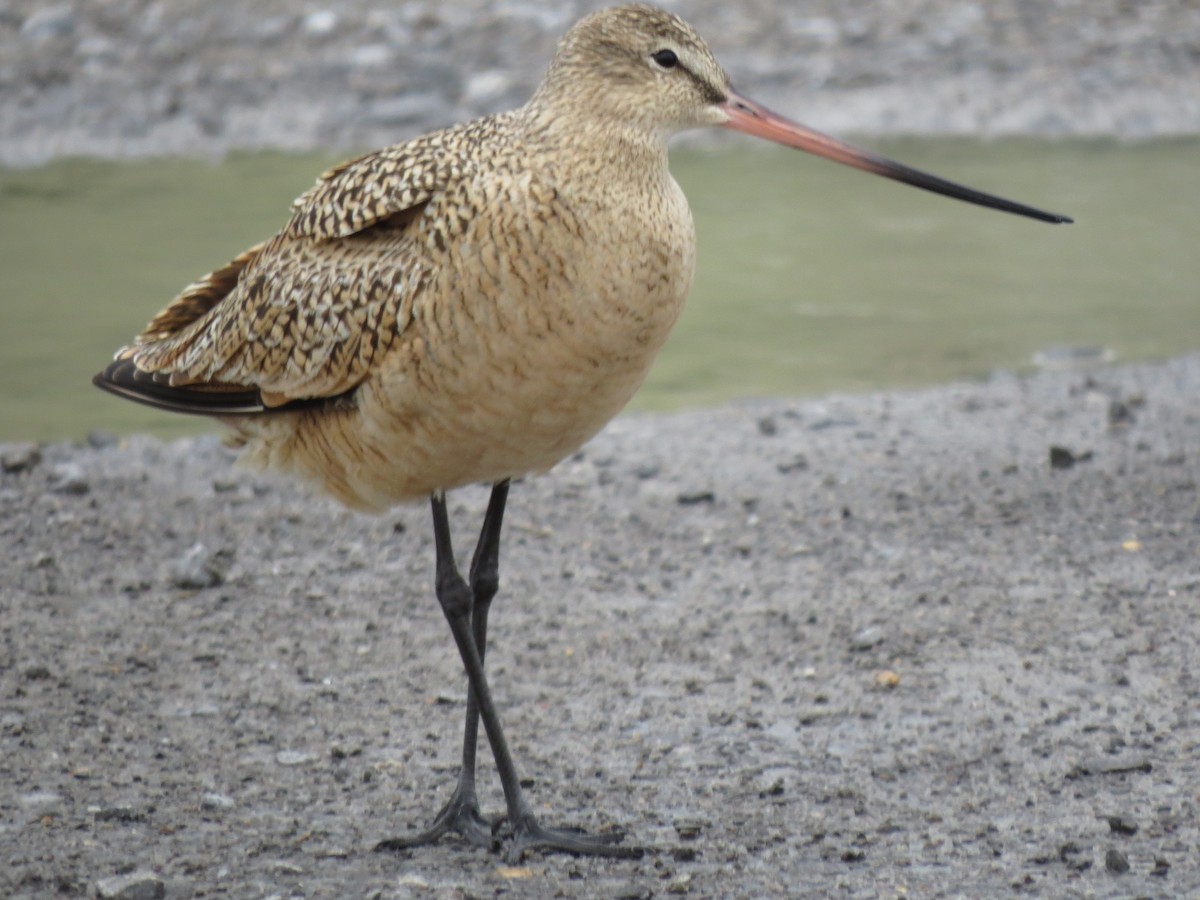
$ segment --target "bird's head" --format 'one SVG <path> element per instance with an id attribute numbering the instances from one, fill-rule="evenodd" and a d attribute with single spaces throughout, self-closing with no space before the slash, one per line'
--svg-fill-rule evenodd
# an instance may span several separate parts
<path id="1" fill-rule="evenodd" d="M 859 169 L 968 202 L 1050 222 L 1071 222 L 1069 218 L 996 197 L 899 164 L 866 150 L 857 148 L 783 117 L 733 90 L 728 76 L 703 39 L 677 15 L 651 6 L 636 4 L 605 9 L 583 18 L 562 37 L 543 83 L 531 103 L 548 120 L 558 122 L 563 129 L 574 129 L 590 140 L 636 139 L 665 146 L 666 139 L 679 131 L 700 126 L 722 126 L 821 156 Z"/>

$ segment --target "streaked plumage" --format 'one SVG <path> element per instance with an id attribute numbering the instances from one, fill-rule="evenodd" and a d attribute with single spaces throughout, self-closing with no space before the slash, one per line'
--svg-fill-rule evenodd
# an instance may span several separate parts
<path id="1" fill-rule="evenodd" d="M 483 720 L 503 786 L 516 859 L 532 847 L 614 856 L 632 855 L 609 841 L 541 827 L 527 805 L 482 672 L 487 610 L 498 583 L 499 538 L 509 478 L 549 468 L 581 446 L 623 407 L 642 381 L 680 311 L 694 272 L 694 235 L 690 211 L 667 167 L 667 138 L 701 124 L 731 127 L 960 199 L 1050 221 L 1065 219 L 956 185 L 844 145 L 786 120 L 737 94 L 704 42 L 679 17 L 647 6 L 625 6 L 588 16 L 565 35 L 535 96 L 518 110 L 446 129 L 344 163 L 328 171 L 295 203 L 291 219 L 278 234 L 188 287 L 95 380 L 107 390 L 167 409 L 214 415 L 230 426 L 246 463 L 305 476 L 351 507 L 376 510 L 431 495 L 437 552 L 437 592 L 470 683 L 462 774 L 456 792 L 427 832 L 386 845 L 407 848 L 454 830 L 483 845 L 496 842 L 492 826 L 480 816 L 475 789 L 476 719 Z M 443 492 L 475 481 L 495 484 L 467 584 L 454 564 Z"/>

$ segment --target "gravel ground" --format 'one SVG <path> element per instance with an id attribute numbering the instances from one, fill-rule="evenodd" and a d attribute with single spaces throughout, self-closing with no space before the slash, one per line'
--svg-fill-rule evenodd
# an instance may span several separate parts
<path id="1" fill-rule="evenodd" d="M 556 40 L 577 17 L 606 3 L 521 0 L 408 0 L 404 2 L 276 0 L 5 0 L 0 12 L 0 164 L 28 165 L 67 155 L 125 157 L 152 154 L 221 154 L 233 149 L 350 149 L 386 145 L 429 129 L 523 103 L 540 78 Z M 823 129 L 858 133 L 1096 135 L 1131 137 L 1200 133 L 1200 4 L 1195 0 L 888 0 L 808 0 L 803 5 L 764 0 L 668 2 L 707 36 L 740 88 Z"/>
<path id="2" fill-rule="evenodd" d="M 1200 893 L 1200 722 L 1196 702 L 1200 424 L 1200 354 L 1161 364 L 1051 373 L 922 391 L 742 405 L 711 411 L 620 418 L 577 457 L 513 490 L 488 664 L 500 707 L 533 803 L 547 820 L 601 828 L 617 823 L 650 852 L 636 863 L 533 855 L 519 868 L 453 841 L 401 855 L 370 852 L 376 840 L 417 828 L 446 796 L 456 770 L 465 687 L 432 591 L 432 545 L 426 508 L 403 508 L 379 519 L 350 514 L 291 485 L 238 471 L 213 437 L 175 442 L 93 435 L 88 444 L 0 447 L 0 559 L 4 559 L 0 655 L 0 887 L 3 897 L 456 897 L 493 895 L 579 897 L 1185 897 Z M 487 501 L 483 488 L 457 491 L 450 506 L 463 554 Z M 502 809 L 491 767 L 482 770 L 485 810 Z"/>

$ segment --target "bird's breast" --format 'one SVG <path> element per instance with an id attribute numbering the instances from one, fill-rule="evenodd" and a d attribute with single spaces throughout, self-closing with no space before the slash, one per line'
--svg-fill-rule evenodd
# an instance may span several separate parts
<path id="1" fill-rule="evenodd" d="M 398 404 L 396 419 L 418 418 L 457 433 L 462 455 L 476 458 L 463 481 L 492 479 L 547 469 L 586 442 L 626 404 L 641 383 L 678 316 L 692 280 L 695 253 L 692 220 L 682 193 L 670 176 L 655 189 L 585 192 L 527 173 L 491 179 L 475 192 L 450 193 L 443 199 L 455 212 L 427 212 L 465 222 L 460 236 L 448 243 L 429 290 L 412 311 L 420 342 L 420 363 L 395 372 L 404 389 L 387 392 Z M 480 214 L 459 217 L 456 211 L 473 208 Z"/>

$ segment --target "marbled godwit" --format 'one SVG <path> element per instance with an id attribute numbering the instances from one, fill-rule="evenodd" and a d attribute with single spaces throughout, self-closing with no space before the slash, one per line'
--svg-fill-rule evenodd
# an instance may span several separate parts
<path id="1" fill-rule="evenodd" d="M 291 219 L 280 233 L 188 287 L 94 380 L 107 391 L 169 410 L 214 416 L 231 427 L 244 461 L 305 476 L 351 507 L 376 510 L 419 498 L 431 498 L 436 548 L 436 592 L 469 678 L 462 770 L 455 792 L 426 832 L 383 845 L 408 848 L 456 830 L 474 843 L 495 846 L 495 827 L 480 815 L 475 786 L 477 720 L 482 718 L 503 786 L 514 859 L 533 847 L 618 857 L 638 853 L 611 840 L 542 827 L 531 813 L 502 733 L 483 668 L 488 608 L 497 589 L 500 532 L 510 478 L 548 469 L 591 438 L 630 399 L 675 320 L 693 278 L 694 236 L 689 207 L 667 168 L 667 139 L 679 130 L 706 125 L 725 126 L 970 202 L 1055 223 L 1070 220 L 966 188 L 845 145 L 798 125 L 737 94 L 702 39 L 680 18 L 649 6 L 625 6 L 587 16 L 563 37 L 543 82 L 527 106 L 427 135 L 336 166 L 296 201 Z M 454 564 L 444 492 L 476 481 L 494 485 L 467 580 Z"/>

